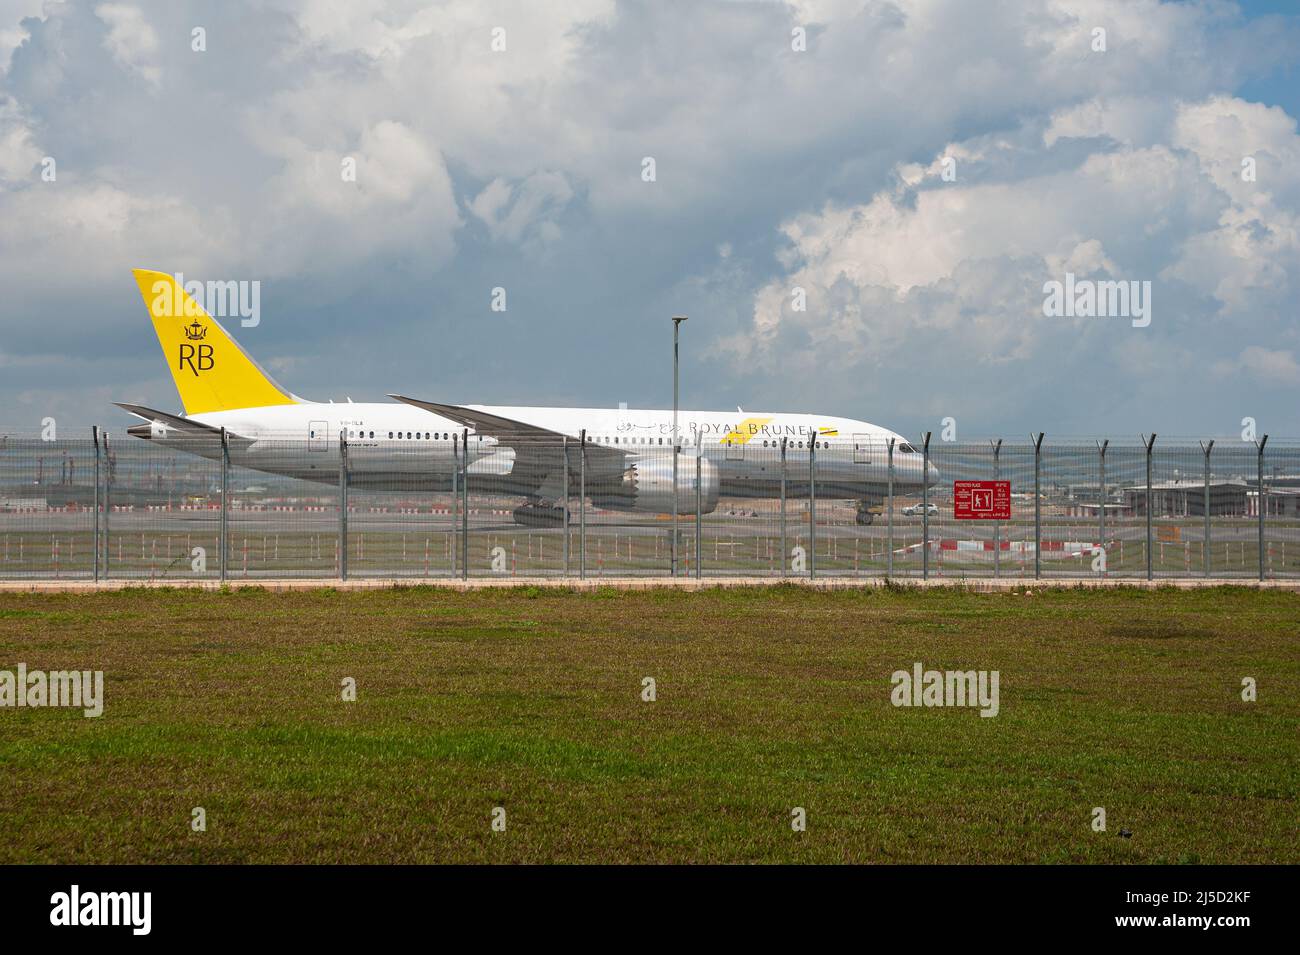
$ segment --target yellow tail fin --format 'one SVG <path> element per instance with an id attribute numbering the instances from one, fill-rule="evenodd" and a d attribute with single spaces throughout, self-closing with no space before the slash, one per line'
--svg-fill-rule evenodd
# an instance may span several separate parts
<path id="1" fill-rule="evenodd" d="M 150 315 L 186 413 L 190 415 L 208 412 L 299 403 L 298 399 L 273 381 L 205 310 L 178 284 L 173 276 L 161 272 L 139 269 L 133 272 Z"/>

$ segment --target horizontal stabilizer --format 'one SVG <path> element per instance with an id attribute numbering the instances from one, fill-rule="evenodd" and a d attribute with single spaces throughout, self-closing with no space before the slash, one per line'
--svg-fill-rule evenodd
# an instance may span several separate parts
<path id="1" fill-rule="evenodd" d="M 169 413 L 130 403 L 114 402 L 117 406 L 128 412 L 151 422 L 157 422 L 188 437 L 211 439 L 220 439 L 221 428 Z M 238 440 L 246 442 L 250 440 L 232 432 L 227 432 L 229 440 Z"/>

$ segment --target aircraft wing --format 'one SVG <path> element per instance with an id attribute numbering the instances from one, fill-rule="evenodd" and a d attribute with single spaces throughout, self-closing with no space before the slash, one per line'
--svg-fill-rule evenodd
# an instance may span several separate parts
<path id="1" fill-rule="evenodd" d="M 507 481 L 512 491 L 529 496 L 541 496 L 544 485 L 547 496 L 563 487 L 564 459 L 564 438 L 568 437 L 570 478 L 575 480 L 579 470 L 580 444 L 573 436 L 506 417 L 464 406 L 424 401 L 390 393 L 389 398 L 409 404 L 472 428 L 475 432 L 496 438 L 500 446 L 513 448 L 515 455 L 515 462 Z M 589 477 L 594 473 L 607 476 L 621 474 L 628 464 L 628 454 L 617 448 L 593 444 L 587 443 L 587 465 Z"/>

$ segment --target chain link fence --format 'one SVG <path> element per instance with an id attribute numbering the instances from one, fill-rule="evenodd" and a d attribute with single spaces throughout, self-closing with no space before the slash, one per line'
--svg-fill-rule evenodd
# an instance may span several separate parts
<path id="1" fill-rule="evenodd" d="M 291 435 L 254 440 L 216 433 L 156 440 L 94 430 L 87 438 L 44 440 L 37 436 L 0 435 L 0 579 L 243 580 L 281 578 L 789 577 L 1010 578 L 1283 578 L 1300 576 L 1300 444 L 1273 440 L 1059 439 L 888 442 L 866 436 L 684 442 L 675 455 L 670 437 L 617 434 L 483 436 L 461 431 L 343 434 L 336 442 Z"/>

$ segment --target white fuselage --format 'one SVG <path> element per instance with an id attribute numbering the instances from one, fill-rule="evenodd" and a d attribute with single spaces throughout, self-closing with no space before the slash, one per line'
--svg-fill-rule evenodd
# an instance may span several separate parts
<path id="1" fill-rule="evenodd" d="M 320 481 L 335 480 L 342 441 L 346 441 L 350 483 L 366 487 L 450 487 L 453 474 L 463 467 L 470 480 L 509 476 L 514 456 L 508 435 L 481 436 L 452 420 L 405 403 L 304 403 L 190 415 L 190 420 L 225 429 L 245 439 L 231 449 L 232 462 L 261 471 Z M 782 442 L 784 438 L 784 479 L 787 486 L 807 485 L 810 454 L 815 453 L 817 493 L 845 498 L 873 498 L 883 494 L 889 478 L 888 441 L 894 439 L 893 476 L 895 490 L 920 488 L 923 455 L 896 432 L 859 420 L 814 414 L 680 410 L 677 417 L 683 457 L 698 454 L 716 467 L 723 497 L 764 497 L 774 495 L 782 482 Z M 615 448 L 642 460 L 672 461 L 673 412 L 669 410 L 595 409 L 466 405 L 567 437 L 577 462 L 577 450 L 584 434 L 588 445 Z M 178 432 L 154 421 L 147 437 L 160 442 L 185 441 Z"/>

